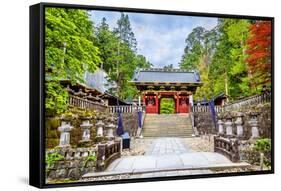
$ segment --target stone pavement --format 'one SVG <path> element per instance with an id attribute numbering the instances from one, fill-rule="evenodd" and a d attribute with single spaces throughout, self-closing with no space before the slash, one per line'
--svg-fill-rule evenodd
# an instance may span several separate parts
<path id="1" fill-rule="evenodd" d="M 161 155 L 174 154 L 178 154 L 190 152 L 190 151 L 180 138 L 159 138 L 154 140 L 150 148 L 149 147 L 145 153 L 145 155 Z"/>
<path id="2" fill-rule="evenodd" d="M 233 163 L 228 159 L 222 155 L 217 153 L 207 152 L 193 152 L 182 142 L 180 138 L 160 138 L 154 140 L 151 146 L 144 155 L 140 156 L 134 156 L 122 157 L 116 160 L 112 163 L 109 166 L 104 172 L 91 172 L 84 175 L 83 178 L 95 177 L 100 176 L 105 176 L 125 174 L 131 174 L 132 178 L 145 177 L 175 176 L 176 175 L 205 174 L 211 173 L 210 169 L 221 169 L 228 168 L 245 167 L 249 165 L 246 163 Z"/>

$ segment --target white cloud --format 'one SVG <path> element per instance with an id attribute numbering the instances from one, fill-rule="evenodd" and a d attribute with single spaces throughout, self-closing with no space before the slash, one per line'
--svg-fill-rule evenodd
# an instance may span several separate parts
<path id="1" fill-rule="evenodd" d="M 138 53 L 143 55 L 156 67 L 162 67 L 169 64 L 173 64 L 177 68 L 183 54 L 185 46 L 185 40 L 188 35 L 194 27 L 201 26 L 209 30 L 216 26 L 217 22 L 216 18 L 199 17 L 179 16 L 157 15 L 151 14 L 129 13 L 128 12 L 132 28 L 138 43 L 137 47 Z M 94 19 L 95 23 L 99 23 L 103 16 L 106 18 L 110 28 L 116 27 L 116 23 L 120 16 L 120 12 L 97 11 L 93 11 L 91 18 Z"/>
<path id="2" fill-rule="evenodd" d="M 207 28 L 205 29 L 210 29 L 214 27 L 217 23 L 212 20 L 208 19 L 203 19 L 198 22 L 196 22 L 191 25 L 187 26 L 174 27 L 164 31 L 157 28 L 157 26 L 145 25 L 139 23 L 131 22 L 134 33 L 138 42 L 138 52 L 146 56 L 149 61 L 156 67 L 162 67 L 169 64 L 173 64 L 177 68 L 183 54 L 185 45 L 185 40 L 188 35 L 192 30 L 195 26 L 202 26 Z"/>

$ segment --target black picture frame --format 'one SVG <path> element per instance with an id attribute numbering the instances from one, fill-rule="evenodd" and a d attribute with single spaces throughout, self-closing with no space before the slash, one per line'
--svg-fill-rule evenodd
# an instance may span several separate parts
<path id="1" fill-rule="evenodd" d="M 162 181 L 184 179 L 207 178 L 220 177 L 237 176 L 266 174 L 273 174 L 275 169 L 274 152 L 274 18 L 270 17 L 243 15 L 236 15 L 212 13 L 187 12 L 183 11 L 160 10 L 150 9 L 143 9 L 120 7 L 111 7 L 88 5 L 65 4 L 49 3 L 40 3 L 30 6 L 30 77 L 30 109 L 29 116 L 30 114 L 29 145 L 29 184 L 36 187 L 41 188 L 67 187 L 72 186 L 82 186 L 89 185 L 131 183 L 154 181 Z M 272 124 L 271 132 L 272 138 L 272 163 L 271 170 L 263 171 L 229 173 L 227 173 L 182 176 L 138 179 L 128 180 L 119 180 L 96 182 L 45 184 L 45 136 L 44 125 L 45 115 L 44 113 L 45 109 L 44 102 L 45 98 L 44 91 L 44 85 L 45 75 L 44 66 L 45 58 L 44 48 L 45 30 L 44 26 L 45 18 L 45 7 L 69 8 L 77 9 L 112 11 L 118 11 L 144 13 L 162 14 L 171 15 L 180 15 L 206 17 L 234 18 L 241 19 L 251 19 L 271 21 L 272 25 L 272 43 L 271 41 L 272 53 L 271 57 L 272 63 L 272 77 L 271 81 L 272 85 L 272 92 L 271 96 L 272 104 L 271 116 Z"/>

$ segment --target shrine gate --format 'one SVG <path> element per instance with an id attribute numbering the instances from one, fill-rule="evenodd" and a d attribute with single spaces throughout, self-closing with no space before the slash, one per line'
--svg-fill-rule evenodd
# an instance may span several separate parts
<path id="1" fill-rule="evenodd" d="M 151 69 L 142 69 L 136 72 L 132 81 L 136 86 L 141 93 L 142 100 L 142 104 L 146 106 L 146 113 L 150 113 L 159 114 L 160 110 L 161 98 L 172 98 L 175 103 L 174 113 L 189 113 L 190 109 L 189 98 L 190 100 L 190 95 L 194 94 L 198 86 L 202 85 L 199 74 L 196 72 L 190 72 L 185 70 L 175 69 L 160 69 L 155 68 Z"/>

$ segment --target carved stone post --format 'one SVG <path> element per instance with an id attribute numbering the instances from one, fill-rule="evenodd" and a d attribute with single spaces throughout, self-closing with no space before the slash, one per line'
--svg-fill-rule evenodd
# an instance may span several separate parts
<path id="1" fill-rule="evenodd" d="M 238 137 L 243 137 L 244 132 L 243 127 L 243 115 L 244 117 L 243 113 L 239 112 L 236 116 L 237 116 L 236 121 L 234 122 L 236 125 L 237 138 Z"/>
<path id="2" fill-rule="evenodd" d="M 249 123 L 251 127 L 251 139 L 258 138 L 259 136 L 258 122 L 258 118 L 257 120 L 259 113 L 257 112 L 250 112 L 249 115 L 250 115 L 250 119 Z"/>
<path id="3" fill-rule="evenodd" d="M 70 147 L 70 132 L 73 128 L 70 124 L 70 120 L 68 119 L 62 118 L 61 126 L 58 127 L 58 131 L 60 132 L 60 136 L 59 147 Z"/>
<path id="4" fill-rule="evenodd" d="M 106 149 L 106 144 L 98 144 L 97 159 L 96 167 L 97 171 L 103 171 L 105 167 L 105 161 L 106 157 L 105 159 L 106 155 L 105 157 Z"/>
<path id="5" fill-rule="evenodd" d="M 224 122 L 222 121 L 222 117 L 218 117 L 218 123 L 217 121 L 218 125 L 218 133 L 219 135 L 223 135 L 224 133 L 224 127 L 223 126 Z"/>
<path id="6" fill-rule="evenodd" d="M 233 136 L 232 123 L 233 125 L 232 119 L 232 115 L 231 117 L 230 113 L 227 113 L 225 117 L 226 121 L 227 122 L 224 122 L 225 127 L 226 131 L 226 136 Z"/>

